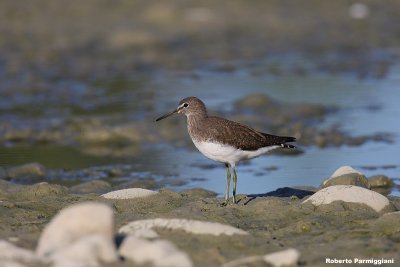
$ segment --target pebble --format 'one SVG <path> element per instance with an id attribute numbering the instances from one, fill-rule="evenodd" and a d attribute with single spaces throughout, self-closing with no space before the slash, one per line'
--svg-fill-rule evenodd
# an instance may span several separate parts
<path id="1" fill-rule="evenodd" d="M 0 193 L 1 191 L 6 192 L 12 192 L 10 193 L 16 192 L 22 188 L 26 186 L 22 185 L 20 185 L 4 180 L 0 179 Z"/>
<path id="2" fill-rule="evenodd" d="M 40 183 L 39 183 L 27 186 L 23 186 L 20 190 L 14 193 L 14 196 L 17 197 L 25 199 L 36 199 L 42 197 L 58 195 L 63 195 L 67 194 L 67 188 L 64 186 L 56 184 L 50 184 L 46 182 L 42 182 Z"/>
<path id="3" fill-rule="evenodd" d="M 104 193 L 108 191 L 110 191 L 111 187 L 110 183 L 107 182 L 102 180 L 93 180 L 76 185 L 69 188 L 69 192 L 74 194 L 78 194 L 97 193 Z"/>
<path id="4" fill-rule="evenodd" d="M 384 175 L 375 175 L 368 178 L 369 183 L 372 188 L 378 188 L 376 187 L 383 188 L 389 188 L 394 186 L 394 182 L 388 177 Z"/>
<path id="5" fill-rule="evenodd" d="M 133 221 L 122 227 L 119 230 L 120 233 L 130 234 L 138 236 L 138 233 L 143 233 L 143 229 L 147 229 L 145 233 L 153 237 L 158 235 L 151 229 L 158 228 L 172 230 L 182 230 L 188 233 L 199 234 L 206 234 L 218 236 L 221 235 L 227 235 L 229 236 L 237 234 L 240 235 L 244 235 L 249 234 L 245 231 L 229 225 L 225 225 L 220 223 L 200 221 L 195 220 L 179 219 L 168 219 L 158 218 L 156 219 L 152 219 Z"/>
<path id="6" fill-rule="evenodd" d="M 46 176 L 47 172 L 46 168 L 41 164 L 37 163 L 33 162 L 35 163 L 30 163 L 14 167 L 7 170 L 7 176 L 10 178 L 16 178 L 24 176 L 32 176 L 41 177 Z"/>
<path id="7" fill-rule="evenodd" d="M 343 166 L 339 168 L 330 176 L 331 178 L 340 176 L 351 173 L 355 173 L 358 174 L 363 175 L 360 171 L 356 170 L 350 166 Z"/>
<path id="8" fill-rule="evenodd" d="M 131 188 L 127 189 L 124 189 L 110 192 L 102 195 L 102 197 L 109 199 L 130 199 L 146 197 L 157 194 L 159 192 L 146 189 L 138 188 Z"/>
<path id="9" fill-rule="evenodd" d="M 291 266 L 297 266 L 297 264 L 300 254 L 298 250 L 291 248 L 285 250 L 268 254 L 261 256 L 251 256 L 238 259 L 235 260 L 222 265 L 224 267 L 234 267 L 249 266 L 247 265 L 253 266 L 252 264 L 256 262 L 264 262 L 268 264 L 268 266 L 278 267 Z"/>
<path id="10" fill-rule="evenodd" d="M 333 173 L 330 178 L 329 178 L 322 182 L 321 187 L 322 188 L 324 188 L 335 185 L 354 185 L 365 188 L 369 189 L 370 185 L 368 179 L 360 172 L 356 170 L 349 166 L 342 166 Z"/>
<path id="11" fill-rule="evenodd" d="M 132 261 L 138 264 L 144 264 L 149 263 L 153 266 L 162 267 L 190 267 L 194 265 L 191 260 L 187 254 L 179 250 L 174 244 L 169 241 L 165 240 L 159 240 L 151 241 L 144 239 L 139 238 L 131 235 L 128 235 L 124 240 L 121 245 L 119 249 L 119 254 L 124 258 Z"/>
<path id="12" fill-rule="evenodd" d="M 50 257 L 54 254 L 72 245 L 82 239 L 88 236 L 97 235 L 103 236 L 107 240 L 113 244 L 114 226 L 113 210 L 108 205 L 94 202 L 85 202 L 70 206 L 60 211 L 45 228 L 40 236 L 36 252 L 38 256 L 45 257 Z"/>
<path id="13" fill-rule="evenodd" d="M 388 235 L 396 234 L 400 233 L 400 211 L 398 211 L 394 212 L 386 213 L 373 222 L 373 228 L 374 228 L 376 232 L 380 232 L 385 234 Z"/>
<path id="14" fill-rule="evenodd" d="M 283 251 L 281 251 L 265 255 L 263 258 L 265 262 L 270 264 L 275 267 L 292 266 L 297 266 L 297 262 L 299 258 L 300 254 L 298 250 L 291 248 Z"/>
<path id="15" fill-rule="evenodd" d="M 313 205 L 318 206 L 322 205 L 329 204 L 335 201 L 342 201 L 347 202 L 364 204 L 379 212 L 390 205 L 388 198 L 378 193 L 361 187 L 350 185 L 335 185 L 320 190 L 302 203 L 311 202 Z"/>

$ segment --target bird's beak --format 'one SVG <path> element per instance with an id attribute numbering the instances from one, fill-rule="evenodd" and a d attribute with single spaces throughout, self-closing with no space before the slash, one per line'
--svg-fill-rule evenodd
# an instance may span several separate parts
<path id="1" fill-rule="evenodd" d="M 164 115 L 156 119 L 156 122 L 166 118 L 172 115 L 174 115 L 174 114 L 179 112 L 179 108 L 175 109 L 175 110 Z"/>

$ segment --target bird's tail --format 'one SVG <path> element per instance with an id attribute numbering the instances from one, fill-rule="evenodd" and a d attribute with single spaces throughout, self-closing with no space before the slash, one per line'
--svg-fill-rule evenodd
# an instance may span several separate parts
<path id="1" fill-rule="evenodd" d="M 282 147 L 283 148 L 287 148 L 291 149 L 295 148 L 295 146 L 287 143 L 295 142 L 296 140 L 296 138 L 295 137 L 283 136 L 272 135 L 264 133 L 260 133 L 268 140 L 268 145 L 277 145 Z"/>
<path id="2" fill-rule="evenodd" d="M 282 139 L 282 143 L 279 145 L 283 148 L 293 149 L 296 148 L 294 145 L 288 144 L 286 143 L 295 142 L 296 140 L 296 138 L 294 137 L 290 137 L 285 136 L 281 137 Z"/>
<path id="3" fill-rule="evenodd" d="M 282 149 L 283 148 L 287 148 L 292 149 L 297 148 L 293 145 L 287 144 L 281 144 Z"/>

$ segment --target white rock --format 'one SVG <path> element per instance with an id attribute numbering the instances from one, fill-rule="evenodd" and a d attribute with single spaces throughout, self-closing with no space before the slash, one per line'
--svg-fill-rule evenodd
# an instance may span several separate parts
<path id="1" fill-rule="evenodd" d="M 353 3 L 349 8 L 349 14 L 351 18 L 356 19 L 362 19 L 366 18 L 370 14 L 369 7 L 363 3 Z"/>
<path id="2" fill-rule="evenodd" d="M 154 219 L 140 220 L 131 222 L 124 226 L 119 229 L 119 233 L 132 234 L 138 236 L 137 231 L 143 231 L 143 229 L 150 229 L 157 228 L 173 230 L 182 230 L 188 233 L 199 234 L 208 234 L 218 236 L 222 234 L 227 235 L 232 235 L 237 234 L 242 235 L 249 234 L 245 231 L 232 226 L 226 225 L 220 223 L 199 221 L 194 220 L 180 219 L 168 219 L 158 218 Z"/>
<path id="3" fill-rule="evenodd" d="M 292 266 L 297 266 L 297 262 L 299 258 L 300 254 L 296 249 L 290 248 L 283 251 L 276 252 L 268 254 L 261 256 L 253 256 L 241 258 L 224 264 L 223 267 L 233 267 L 246 266 L 252 263 L 262 261 L 271 265 L 275 267 Z"/>
<path id="4" fill-rule="evenodd" d="M 335 201 L 341 201 L 355 203 L 365 204 L 367 205 L 376 211 L 379 212 L 390 204 L 389 200 L 384 196 L 376 192 L 363 188 L 357 186 L 347 185 L 335 185 L 320 190 L 302 203 L 310 202 L 314 205 L 317 206 L 325 204 L 329 204 Z"/>
<path id="5" fill-rule="evenodd" d="M 44 257 L 48 257 L 60 250 L 85 237 L 98 234 L 103 236 L 112 243 L 113 241 L 114 222 L 113 211 L 108 205 L 92 202 L 86 202 L 73 205 L 60 211 L 44 229 L 40 237 L 36 251 L 37 255 Z"/>
<path id="6" fill-rule="evenodd" d="M 191 260 L 187 254 L 179 250 L 174 244 L 169 241 L 163 240 L 150 241 L 142 239 L 129 235 L 125 239 L 121 245 L 119 252 L 121 256 L 138 264 L 144 264 L 149 263 L 155 266 L 160 267 L 190 267 L 194 265 Z"/>
<path id="7" fill-rule="evenodd" d="M 146 197 L 157 194 L 159 192 L 146 189 L 138 188 L 128 188 L 130 189 L 125 189 L 113 191 L 102 195 L 102 197 L 109 199 L 130 199 Z"/>
<path id="8" fill-rule="evenodd" d="M 355 173 L 360 175 L 364 175 L 362 173 L 354 169 L 350 166 L 343 166 L 339 168 L 329 177 L 331 178 L 340 176 L 345 175 L 351 173 Z"/>
<path id="9" fill-rule="evenodd" d="M 296 249 L 291 248 L 283 251 L 281 251 L 265 255 L 263 258 L 265 262 L 270 264 L 276 267 L 287 266 L 293 266 L 297 265 L 297 262 L 299 258 L 300 254 Z"/>
<path id="10" fill-rule="evenodd" d="M 105 235 L 98 234 L 90 236 L 87 236 L 71 244 L 71 245 L 52 254 L 49 260 L 53 263 L 53 267 L 95 267 L 100 266 L 101 263 L 108 263 L 113 262 L 118 260 L 118 255 L 114 243 L 104 236 Z"/>
<path id="11" fill-rule="evenodd" d="M 378 220 L 380 219 L 395 218 L 396 218 L 396 220 L 400 222 L 400 211 L 396 211 L 392 212 L 389 212 L 382 215 Z"/>
<path id="12" fill-rule="evenodd" d="M 15 246 L 15 245 L 4 240 L 0 240 L 0 263 L 2 262 L 9 261 L 13 261 L 18 260 L 16 261 L 28 262 L 37 261 L 40 259 L 33 253 L 35 252 L 26 249 Z"/>
<path id="13" fill-rule="evenodd" d="M 134 231 L 129 234 L 131 235 L 140 238 L 153 239 L 159 237 L 159 236 L 154 230 L 147 228 L 142 228 L 144 229 L 140 229 L 134 230 Z"/>

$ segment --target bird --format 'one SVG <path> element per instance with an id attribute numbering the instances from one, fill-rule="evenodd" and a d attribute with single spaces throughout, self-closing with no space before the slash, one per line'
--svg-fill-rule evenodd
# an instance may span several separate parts
<path id="1" fill-rule="evenodd" d="M 162 120 L 175 114 L 182 114 L 186 116 L 187 122 L 187 130 L 196 148 L 206 157 L 212 160 L 225 164 L 227 176 L 225 199 L 224 205 L 228 204 L 230 199 L 229 194 L 231 177 L 233 180 L 232 202 L 237 204 L 236 197 L 237 177 L 236 168 L 236 164 L 241 161 L 251 159 L 257 157 L 277 148 L 294 149 L 294 145 L 288 143 L 295 142 L 297 138 L 286 136 L 279 136 L 261 132 L 243 124 L 219 117 L 215 116 L 209 116 L 204 102 L 196 97 L 192 96 L 184 98 L 180 101 L 176 109 L 157 118 L 156 122 Z M 230 168 L 234 174 L 232 178 Z"/>

